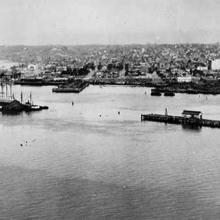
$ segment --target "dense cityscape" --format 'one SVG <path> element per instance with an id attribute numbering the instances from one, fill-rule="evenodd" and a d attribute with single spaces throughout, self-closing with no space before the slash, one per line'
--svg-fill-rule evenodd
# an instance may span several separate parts
<path id="1" fill-rule="evenodd" d="M 62 82 L 68 79 L 74 79 L 78 78 L 86 80 L 91 83 L 106 84 L 149 85 L 155 85 L 177 83 L 181 84 L 186 83 L 201 85 L 207 85 L 215 83 L 217 88 L 220 76 L 220 46 L 217 42 L 216 44 L 191 44 L 157 45 L 153 44 L 145 45 L 126 45 L 104 46 L 104 45 L 78 46 L 0 46 L 0 58 L 9 60 L 19 63 L 9 68 L 1 66 L 1 78 L 10 79 L 20 79 L 36 77 L 51 81 Z"/>

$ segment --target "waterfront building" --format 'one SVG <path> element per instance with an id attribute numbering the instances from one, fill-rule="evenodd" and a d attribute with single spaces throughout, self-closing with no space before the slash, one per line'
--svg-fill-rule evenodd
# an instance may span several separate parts
<path id="1" fill-rule="evenodd" d="M 177 82 L 182 83 L 186 82 L 187 83 L 192 82 L 192 76 L 179 76 L 181 77 L 177 77 Z"/>
<path id="2" fill-rule="evenodd" d="M 202 112 L 200 111 L 194 111 L 188 110 L 184 110 L 182 113 L 183 117 L 186 118 L 201 119 L 202 119 Z"/>
<path id="3" fill-rule="evenodd" d="M 220 59 L 216 59 L 212 61 L 210 62 L 212 62 L 211 65 L 211 70 L 220 70 Z"/>

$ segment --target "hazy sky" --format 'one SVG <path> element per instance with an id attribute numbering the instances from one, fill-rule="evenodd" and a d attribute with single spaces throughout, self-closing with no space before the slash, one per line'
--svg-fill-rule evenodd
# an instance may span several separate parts
<path id="1" fill-rule="evenodd" d="M 105 44 L 138 43 L 162 43 L 191 42 L 215 42 L 220 41 L 220 0 L 0 0 L 0 44 L 26 44 L 30 45 L 47 44 Z"/>

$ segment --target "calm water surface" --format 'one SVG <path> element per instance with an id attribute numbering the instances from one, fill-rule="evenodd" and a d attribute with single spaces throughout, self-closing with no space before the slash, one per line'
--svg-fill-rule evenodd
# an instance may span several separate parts
<path id="1" fill-rule="evenodd" d="M 21 90 L 27 95 L 32 91 L 34 101 L 38 104 L 49 105 L 50 109 L 45 111 L 13 116 L 0 115 L 0 219 L 52 219 L 147 219 L 220 219 L 220 129 L 203 128 L 199 130 L 195 129 L 183 128 L 178 125 L 168 125 L 150 122 L 140 122 L 140 113 L 163 113 L 166 106 L 169 113 L 179 115 L 183 109 L 202 110 L 205 118 L 220 119 L 220 96 L 189 95 L 178 94 L 174 97 L 150 97 L 150 89 L 112 86 L 107 87 L 91 86 L 87 88 L 80 94 L 53 94 L 50 87 L 25 87 L 15 86 L 14 91 L 18 97 Z"/>

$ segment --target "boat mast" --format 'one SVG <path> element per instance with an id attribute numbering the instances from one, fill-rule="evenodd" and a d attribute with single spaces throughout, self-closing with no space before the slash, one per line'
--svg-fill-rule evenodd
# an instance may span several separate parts
<path id="1" fill-rule="evenodd" d="M 32 94 L 30 91 L 30 102 L 33 106 Z"/>
<path id="2" fill-rule="evenodd" d="M 13 99 L 12 88 L 12 83 L 10 83 L 10 98 Z"/>
<path id="3" fill-rule="evenodd" d="M 3 100 L 4 90 L 4 86 L 2 81 L 1 84 L 1 94 Z"/>
<path id="4" fill-rule="evenodd" d="M 21 103 L 23 103 L 23 94 L 21 90 Z"/>
<path id="5" fill-rule="evenodd" d="M 8 97 L 8 85 L 6 81 L 6 100 Z"/>

